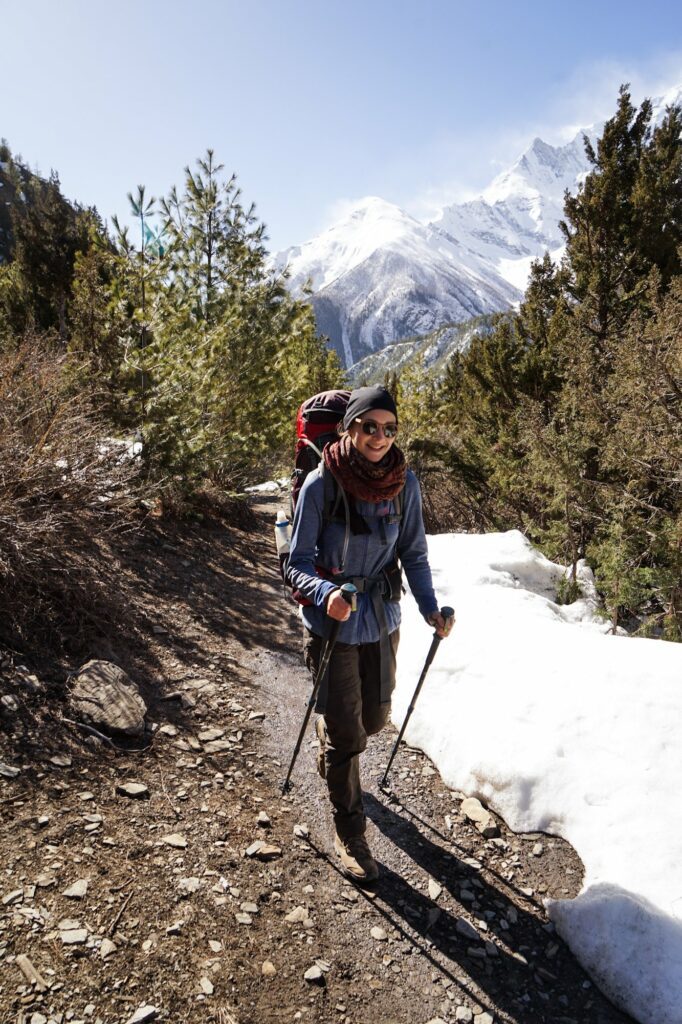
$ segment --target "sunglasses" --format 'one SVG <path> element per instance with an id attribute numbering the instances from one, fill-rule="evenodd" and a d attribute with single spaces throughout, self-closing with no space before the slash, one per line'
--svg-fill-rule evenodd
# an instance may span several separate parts
<path id="1" fill-rule="evenodd" d="M 394 439 L 398 432 L 398 423 L 380 424 L 373 420 L 369 419 L 361 422 L 361 427 L 364 434 L 369 436 L 373 436 L 381 431 L 386 439 Z"/>

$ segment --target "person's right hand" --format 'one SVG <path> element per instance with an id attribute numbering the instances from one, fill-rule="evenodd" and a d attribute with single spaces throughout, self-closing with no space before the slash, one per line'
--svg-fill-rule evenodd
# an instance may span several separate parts
<path id="1" fill-rule="evenodd" d="M 350 617 L 351 611 L 351 606 L 345 599 L 340 588 L 331 592 L 327 600 L 327 613 L 331 618 L 341 622 L 345 621 Z"/>

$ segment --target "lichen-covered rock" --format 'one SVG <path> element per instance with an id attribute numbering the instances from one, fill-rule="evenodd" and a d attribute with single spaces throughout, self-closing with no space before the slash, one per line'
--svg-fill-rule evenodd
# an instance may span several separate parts
<path id="1" fill-rule="evenodd" d="M 144 730 L 144 717 L 147 709 L 137 686 L 123 670 L 115 664 L 101 660 L 91 660 L 82 667 L 72 681 L 69 702 L 74 716 L 80 720 L 88 722 L 105 732 L 116 733 L 132 736 L 140 736 Z"/>

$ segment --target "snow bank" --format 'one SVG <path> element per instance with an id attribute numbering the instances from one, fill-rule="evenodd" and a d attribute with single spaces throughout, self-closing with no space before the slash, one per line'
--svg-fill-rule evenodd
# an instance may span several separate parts
<path id="1" fill-rule="evenodd" d="M 273 494 L 278 493 L 287 486 L 290 482 L 288 478 L 282 478 L 278 480 L 270 480 L 263 483 L 245 488 L 245 493 L 256 493 Z"/>
<path id="2" fill-rule="evenodd" d="M 607 634 L 609 624 L 599 617 L 593 578 L 586 565 L 579 569 L 584 598 L 567 607 L 556 604 L 555 594 L 565 569 L 546 560 L 517 530 L 504 534 L 436 536 L 428 540 L 438 600 L 457 609 L 457 624 L 450 638 L 441 644 L 405 737 L 434 759 L 447 785 L 483 799 L 517 831 L 548 831 L 569 840 L 582 858 L 586 871 L 583 890 L 575 900 L 548 901 L 549 914 L 574 953 L 612 1000 L 643 1023 L 682 1024 L 682 829 L 678 788 L 682 771 L 682 645 Z M 393 716 L 396 726 L 402 722 L 429 645 L 429 633 L 410 599 L 404 601 L 401 650 Z"/>

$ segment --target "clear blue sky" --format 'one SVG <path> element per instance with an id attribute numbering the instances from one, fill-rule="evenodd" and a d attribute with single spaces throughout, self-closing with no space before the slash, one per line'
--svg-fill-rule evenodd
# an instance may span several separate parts
<path id="1" fill-rule="evenodd" d="M 483 187 L 538 134 L 554 142 L 565 125 L 582 126 L 613 111 L 619 81 L 631 80 L 636 97 L 682 81 L 682 19 L 673 0 L 573 0 L 570 4 L 541 0 L 478 0 L 195 0 L 192 4 L 178 0 L 0 0 L 0 134 L 34 169 L 58 171 L 66 195 L 97 206 L 102 216 L 126 215 L 126 192 L 143 182 L 156 196 L 182 181 L 184 167 L 211 146 L 228 170 L 236 170 L 246 199 L 255 201 L 275 249 L 304 240 L 326 225 L 345 201 L 376 194 L 423 216 L 443 202 Z"/>

